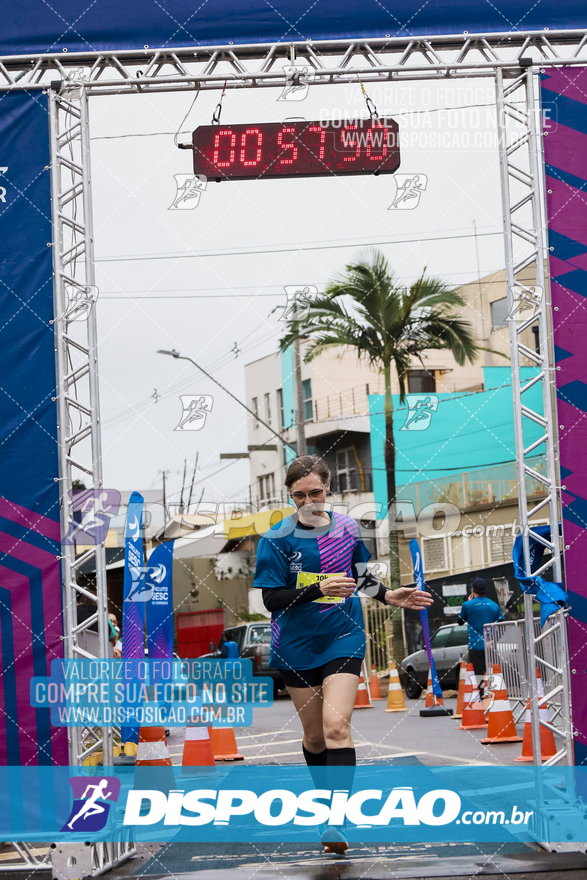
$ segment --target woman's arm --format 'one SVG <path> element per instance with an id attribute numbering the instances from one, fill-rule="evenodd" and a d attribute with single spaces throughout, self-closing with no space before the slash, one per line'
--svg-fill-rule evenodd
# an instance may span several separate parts
<path id="1" fill-rule="evenodd" d="M 292 589 L 283 587 L 269 588 L 264 588 L 262 591 L 263 602 L 267 610 L 271 612 L 286 610 L 296 606 L 308 603 L 324 596 L 317 584 L 313 584 L 300 589 Z"/>

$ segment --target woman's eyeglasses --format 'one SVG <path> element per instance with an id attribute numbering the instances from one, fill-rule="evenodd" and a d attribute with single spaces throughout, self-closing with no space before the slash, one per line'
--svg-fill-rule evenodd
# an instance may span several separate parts
<path id="1" fill-rule="evenodd" d="M 290 495 L 292 499 L 297 502 L 304 502 L 307 497 L 312 501 L 317 501 L 321 500 L 325 492 L 325 488 L 321 489 L 316 489 L 309 492 L 310 493 L 295 492 Z"/>

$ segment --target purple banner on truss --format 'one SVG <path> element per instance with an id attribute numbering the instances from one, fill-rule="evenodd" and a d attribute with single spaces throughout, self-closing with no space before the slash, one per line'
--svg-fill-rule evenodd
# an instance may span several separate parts
<path id="1" fill-rule="evenodd" d="M 544 139 L 549 249 L 555 351 L 560 463 L 562 490 L 565 575 L 570 608 L 569 633 L 573 727 L 578 731 L 575 741 L 575 760 L 577 765 L 587 765 L 587 583 L 585 579 L 585 560 L 587 553 L 587 349 L 585 342 L 587 335 L 587 68 L 582 68 L 546 69 L 542 77 L 542 100 L 557 108 L 550 116 L 553 122 L 544 128 Z"/>
<path id="2" fill-rule="evenodd" d="M 0 756 L 0 765 L 47 765 L 67 763 L 67 732 L 51 726 L 49 710 L 32 708 L 29 697 L 31 677 L 49 674 L 51 660 L 63 657 L 63 630 L 60 573 L 60 521 L 56 397 L 56 375 L 53 312 L 49 134 L 47 97 L 41 94 L 5 93 L 0 98 L 0 366 L 0 446 L 2 461 L 0 472 Z"/>

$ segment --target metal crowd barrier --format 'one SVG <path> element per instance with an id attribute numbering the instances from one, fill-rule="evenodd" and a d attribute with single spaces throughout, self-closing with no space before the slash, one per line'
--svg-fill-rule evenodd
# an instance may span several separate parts
<path id="1" fill-rule="evenodd" d="M 494 663 L 500 664 L 516 722 L 522 719 L 526 708 L 529 690 L 528 685 L 530 671 L 527 667 L 528 657 L 523 619 L 488 624 L 484 625 L 486 667 L 489 674 Z M 545 694 L 549 697 L 547 703 L 552 725 L 562 731 L 564 724 L 562 717 L 562 690 L 569 694 L 568 669 L 560 669 L 560 659 L 563 654 L 560 640 L 564 634 L 564 628 L 560 626 L 560 619 L 564 612 L 560 611 L 550 617 L 542 631 L 539 618 L 533 618 L 535 638 L 536 663 L 540 671 Z"/>

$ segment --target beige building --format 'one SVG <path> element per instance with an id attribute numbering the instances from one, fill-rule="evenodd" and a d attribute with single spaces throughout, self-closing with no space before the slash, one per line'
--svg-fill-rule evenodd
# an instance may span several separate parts
<path id="1" fill-rule="evenodd" d="M 350 349 L 334 348 L 326 351 L 309 364 L 302 363 L 306 439 L 309 451 L 322 455 L 328 462 L 332 472 L 333 499 L 338 503 L 355 505 L 373 501 L 371 459 L 369 433 L 368 394 L 383 393 L 383 376 Z M 458 366 L 448 351 L 432 351 L 424 357 L 424 370 L 419 362 L 408 373 L 407 388 L 411 393 L 456 392 L 483 390 L 483 366 L 509 366 L 509 336 L 505 270 L 501 270 L 458 289 L 467 302 L 461 316 L 469 321 L 483 350 L 475 363 Z M 248 454 L 250 462 L 250 500 L 258 509 L 286 502 L 285 479 L 285 456 L 283 444 L 253 418 L 248 418 Z M 295 445 L 296 431 L 292 412 L 284 412 L 283 395 L 282 358 L 278 352 L 245 365 L 246 404 L 287 441 Z M 534 327 L 522 333 L 522 342 L 534 351 L 538 342 Z M 522 283 L 532 287 L 533 279 L 526 271 L 518 277 Z M 399 393 L 398 376 L 392 377 L 393 393 Z"/>

